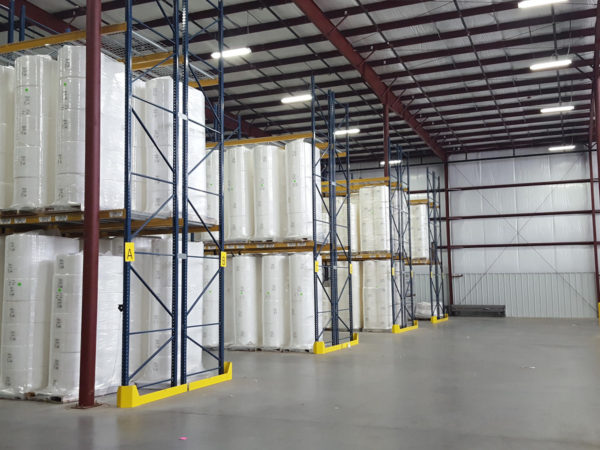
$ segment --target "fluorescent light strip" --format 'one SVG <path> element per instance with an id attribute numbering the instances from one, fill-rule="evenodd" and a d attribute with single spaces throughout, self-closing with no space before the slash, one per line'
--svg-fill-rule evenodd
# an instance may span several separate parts
<path id="1" fill-rule="evenodd" d="M 300 102 L 304 102 L 308 101 L 312 99 L 312 94 L 301 94 L 301 95 L 286 97 L 282 98 L 281 101 L 284 105 L 285 104 Z"/>
<path id="2" fill-rule="evenodd" d="M 557 3 L 564 3 L 568 1 L 569 0 L 525 0 L 518 3 L 518 7 L 521 8 L 528 8 L 540 6 L 549 5 Z"/>
<path id="3" fill-rule="evenodd" d="M 576 146 L 574 145 L 562 145 L 564 146 L 559 146 L 549 147 L 548 150 L 551 151 L 567 151 L 575 149 Z"/>
<path id="4" fill-rule="evenodd" d="M 393 166 L 398 165 L 402 163 L 402 160 L 390 160 L 389 163 L 390 166 Z M 381 167 L 385 166 L 385 161 L 381 161 L 380 164 Z"/>
<path id="5" fill-rule="evenodd" d="M 233 49 L 223 51 L 223 58 L 228 58 L 247 55 L 251 53 L 251 49 L 246 47 L 241 48 Z M 210 56 L 214 59 L 218 59 L 222 56 L 220 52 L 213 52 Z"/>
<path id="6" fill-rule="evenodd" d="M 344 129 L 336 130 L 335 133 L 336 136 L 340 135 L 344 135 L 349 134 L 347 135 L 352 135 L 360 133 L 360 129 L 356 128 L 352 128 L 350 129 Z"/>
<path id="7" fill-rule="evenodd" d="M 574 109 L 574 105 L 564 105 L 566 106 L 562 106 L 548 107 L 540 109 L 541 114 L 546 114 L 559 113 L 572 111 Z"/>
<path id="8" fill-rule="evenodd" d="M 554 69 L 559 68 L 563 68 L 571 65 L 572 61 L 571 59 L 564 59 L 562 60 L 557 60 L 538 63 L 534 64 L 530 66 L 530 70 L 535 71 Z"/>

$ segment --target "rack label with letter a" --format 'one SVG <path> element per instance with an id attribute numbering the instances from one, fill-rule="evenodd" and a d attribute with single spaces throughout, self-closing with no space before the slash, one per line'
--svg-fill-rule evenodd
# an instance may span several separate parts
<path id="1" fill-rule="evenodd" d="M 221 252 L 220 255 L 220 267 L 226 267 L 227 265 L 227 253 L 225 252 Z"/>
<path id="2" fill-rule="evenodd" d="M 134 242 L 127 242 L 126 241 L 124 250 L 125 256 L 125 261 L 128 262 L 134 262 L 135 260 L 135 247 Z"/>

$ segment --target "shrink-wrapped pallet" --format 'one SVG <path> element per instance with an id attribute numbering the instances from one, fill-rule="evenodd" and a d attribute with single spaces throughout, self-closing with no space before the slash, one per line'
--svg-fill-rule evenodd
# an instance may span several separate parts
<path id="1" fill-rule="evenodd" d="M 226 187 L 225 199 L 226 221 L 226 228 L 225 241 L 247 241 L 252 237 L 254 228 L 253 199 L 253 161 L 252 152 L 248 147 L 241 146 L 235 147 L 227 148 L 225 153 Z"/>
<path id="2" fill-rule="evenodd" d="M 11 394 L 22 394 L 40 389 L 46 385 L 48 380 L 48 344 L 50 336 L 50 312 L 54 258 L 58 254 L 79 252 L 79 240 L 27 233 L 7 236 L 5 240 L 5 254 L 3 308 L 0 347 L 0 369 L 2 386 L 5 392 Z"/>
<path id="3" fill-rule="evenodd" d="M 283 348 L 288 345 L 290 328 L 290 323 L 289 278 L 288 257 L 285 255 L 266 255 L 262 257 L 262 281 L 261 285 L 262 305 L 262 346 L 266 348 L 278 349 Z"/>
<path id="4" fill-rule="evenodd" d="M 289 256 L 289 273 L 291 310 L 290 337 L 290 348 L 300 350 L 311 350 L 315 341 L 315 314 L 314 283 L 314 266 L 312 253 L 294 253 Z M 317 297 L 317 301 L 320 304 L 321 299 Z M 321 266 L 321 262 L 319 257 L 319 266 Z"/>
<path id="5" fill-rule="evenodd" d="M 410 205 L 411 235 L 411 253 L 412 259 L 429 259 L 429 241 L 428 218 L 428 210 L 427 205 L 424 204 Z"/>
<path id="6" fill-rule="evenodd" d="M 235 300 L 234 295 L 234 272 L 233 270 L 235 258 L 229 258 L 225 270 L 225 280 L 224 287 L 225 285 L 224 300 L 224 332 L 225 346 L 229 347 L 234 346 L 236 334 Z"/>
<path id="7" fill-rule="evenodd" d="M 3 100 L 0 103 L 0 160 L 2 163 L 0 166 L 0 209 L 8 209 L 13 201 L 13 145 L 14 123 L 14 99 L 15 79 L 14 68 L 6 66 L 0 66 L 0 98 Z"/>
<path id="8" fill-rule="evenodd" d="M 363 320 L 365 329 L 374 330 L 387 330 L 392 328 L 391 285 L 391 269 L 389 261 L 383 260 L 367 260 L 362 263 L 363 273 L 363 293 L 364 315 Z"/>
<path id="9" fill-rule="evenodd" d="M 233 296 L 235 307 L 235 339 L 234 346 L 241 348 L 255 348 L 261 345 L 262 328 L 259 320 L 261 316 L 260 291 L 260 257 L 245 255 L 233 258 Z"/>
<path id="10" fill-rule="evenodd" d="M 85 189 L 85 140 L 86 118 L 85 88 L 86 80 L 85 66 L 86 50 L 84 46 L 63 46 L 58 53 L 58 81 L 59 91 L 58 106 L 57 149 L 54 166 L 54 172 L 56 181 L 53 202 L 55 206 L 84 206 Z M 123 209 L 124 193 L 124 110 L 114 106 L 125 102 L 125 84 L 124 65 L 102 54 L 101 61 L 101 91 L 100 124 L 101 129 L 100 144 L 100 209 Z M 132 190 L 132 206 L 138 207 L 135 197 L 138 181 L 134 176 Z M 135 171 L 139 166 L 135 160 L 136 153 L 134 148 L 132 165 Z M 135 84 L 134 91 L 138 90 L 139 83 Z M 136 142 L 134 127 L 134 147 Z"/>
<path id="11" fill-rule="evenodd" d="M 83 262 L 83 253 L 60 255 L 55 259 L 52 295 L 51 330 L 48 386 L 41 392 L 47 395 L 58 396 L 65 400 L 77 398 L 79 383 L 80 351 Z M 95 386 L 96 396 L 115 391 L 120 383 L 121 367 L 121 314 L 118 308 L 122 300 L 122 257 L 101 255 L 99 259 L 98 280 L 98 315 L 96 341 L 96 367 Z"/>
<path id="12" fill-rule="evenodd" d="M 280 171 L 281 167 L 280 159 L 283 157 L 283 151 L 279 147 L 272 145 L 258 145 L 252 150 L 254 167 L 254 234 L 253 238 L 256 240 L 273 240 L 280 239 L 283 234 L 283 230 L 282 215 L 280 209 L 282 203 L 281 196 L 286 196 L 280 187 L 280 181 L 283 175 Z"/>
<path id="13" fill-rule="evenodd" d="M 52 164 L 54 160 L 56 147 L 57 77 L 57 63 L 48 56 L 34 55 L 19 56 L 15 61 L 14 129 L 13 162 L 13 198 L 11 209 L 30 209 L 44 207 L 50 203 L 54 189 L 54 169 Z"/>

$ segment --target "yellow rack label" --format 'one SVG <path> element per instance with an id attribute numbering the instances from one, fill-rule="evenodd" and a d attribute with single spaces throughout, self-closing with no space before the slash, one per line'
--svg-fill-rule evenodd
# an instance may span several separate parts
<path id="1" fill-rule="evenodd" d="M 315 260 L 314 265 L 315 274 L 316 273 L 320 272 L 319 271 L 319 264 L 318 260 Z"/>
<path id="2" fill-rule="evenodd" d="M 392 276 L 395 276 L 395 267 L 392 267 Z"/>
<path id="3" fill-rule="evenodd" d="M 128 262 L 134 262 L 135 260 L 135 247 L 134 242 L 126 242 L 125 244 L 124 253 L 125 261 Z"/>
<path id="4" fill-rule="evenodd" d="M 226 267 L 227 265 L 227 253 L 225 252 L 221 252 L 220 255 L 220 267 Z"/>
<path id="5" fill-rule="evenodd" d="M 352 274 L 353 270 L 352 263 L 350 263 L 349 266 L 349 273 Z"/>

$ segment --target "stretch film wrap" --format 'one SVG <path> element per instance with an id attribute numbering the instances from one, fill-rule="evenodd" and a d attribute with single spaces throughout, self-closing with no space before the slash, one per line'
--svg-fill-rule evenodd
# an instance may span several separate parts
<path id="1" fill-rule="evenodd" d="M 6 66 L 0 66 L 0 98 L 3 100 L 0 103 L 0 160 L 2 163 L 0 166 L 0 209 L 8 209 L 13 201 L 13 145 L 14 123 L 14 105 L 15 77 L 14 68 Z"/>
<path id="2" fill-rule="evenodd" d="M 411 218 L 411 255 L 413 259 L 427 259 L 429 256 L 429 240 L 428 217 L 428 209 L 427 205 L 421 204 L 410 206 Z"/>
<path id="3" fill-rule="evenodd" d="M 288 258 L 286 255 L 264 255 L 262 259 L 262 309 L 263 339 L 262 343 L 263 347 L 278 349 L 288 346 L 290 326 L 289 277 Z"/>
<path id="4" fill-rule="evenodd" d="M 54 168 L 51 163 L 54 159 L 56 148 L 57 74 L 58 76 L 57 63 L 48 56 L 28 55 L 19 57 L 15 61 L 14 120 L 13 171 L 14 169 L 12 209 L 29 209 L 47 206 L 54 191 Z"/>
<path id="5" fill-rule="evenodd" d="M 233 282 L 235 309 L 235 347 L 254 348 L 261 345 L 262 328 L 259 319 L 261 316 L 261 306 L 259 301 L 260 291 L 260 257 L 244 255 L 233 258 Z"/>
<path id="6" fill-rule="evenodd" d="M 83 253 L 58 255 L 54 265 L 50 338 L 50 349 L 48 387 L 42 392 L 54 396 L 58 396 L 68 399 L 76 398 L 79 387 L 82 282 L 83 272 Z M 118 308 L 122 301 L 122 256 L 100 255 L 98 262 L 98 318 L 96 344 L 96 366 L 95 389 L 97 396 L 115 391 L 120 382 L 121 350 L 121 314 Z"/>
<path id="7" fill-rule="evenodd" d="M 313 253 L 294 253 L 289 256 L 289 273 L 291 312 L 290 335 L 290 348 L 307 350 L 312 349 L 315 339 L 315 320 L 314 277 Z M 321 266 L 321 262 L 319 257 L 319 266 Z"/>
<path id="8" fill-rule="evenodd" d="M 225 157 L 226 185 L 225 208 L 227 219 L 225 241 L 248 241 L 253 235 L 254 228 L 253 199 L 253 159 L 252 152 L 248 147 L 241 146 L 226 148 Z"/>
<path id="9" fill-rule="evenodd" d="M 286 146 L 285 155 L 285 172 L 287 204 L 286 211 L 287 217 L 286 238 L 291 240 L 296 239 L 312 239 L 313 235 L 313 222 L 312 211 L 313 207 L 312 194 L 312 173 L 311 144 L 302 140 L 290 141 Z"/>
<path id="10" fill-rule="evenodd" d="M 68 252 L 78 252 L 80 243 L 74 239 L 38 235 L 27 233 L 10 235 L 5 238 L 4 287 L 4 295 L 0 347 L 0 363 L 1 383 L 5 392 L 12 394 L 21 394 L 38 390 L 46 385 L 48 378 L 49 346 L 51 318 L 50 316 L 53 268 L 53 262 L 56 254 Z"/>
<path id="11" fill-rule="evenodd" d="M 372 330 L 387 330 L 392 328 L 391 285 L 391 270 L 389 261 L 381 260 L 375 261 L 371 260 L 362 262 L 363 277 L 364 328 Z"/>
<path id="12" fill-rule="evenodd" d="M 254 175 L 254 239 L 259 240 L 267 240 L 280 239 L 283 234 L 282 214 L 280 210 L 281 204 L 281 195 L 286 196 L 280 186 L 280 181 L 283 175 L 280 171 L 281 167 L 280 161 L 283 156 L 283 150 L 276 146 L 270 145 L 258 145 L 253 149 Z"/>

